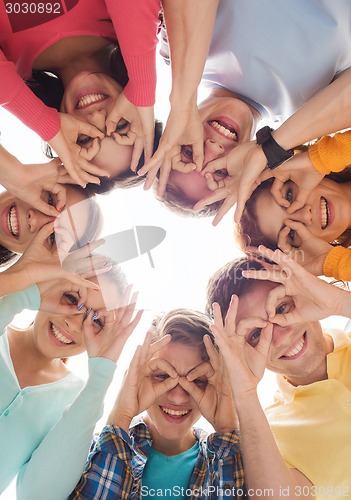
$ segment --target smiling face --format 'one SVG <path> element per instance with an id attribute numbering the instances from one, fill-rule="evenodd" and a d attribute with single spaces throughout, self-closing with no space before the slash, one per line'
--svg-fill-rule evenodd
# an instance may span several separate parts
<path id="1" fill-rule="evenodd" d="M 284 327 L 273 325 L 273 333 L 267 368 L 277 373 L 283 374 L 293 385 L 308 384 L 312 381 L 326 379 L 326 354 L 331 350 L 327 346 L 327 338 L 324 336 L 319 322 L 303 322 Z M 268 317 L 265 308 L 265 303 L 269 292 L 278 285 L 271 282 L 257 282 L 250 287 L 245 294 L 240 297 L 237 318 L 237 329 L 239 334 L 243 334 L 246 340 L 252 347 L 256 347 L 259 341 L 261 330 L 254 326 L 254 318 L 259 318 L 266 321 Z M 294 305 L 291 297 L 283 297 L 276 306 L 277 314 L 287 313 Z"/>
<path id="2" fill-rule="evenodd" d="M 199 105 L 199 114 L 203 124 L 204 136 L 204 159 L 203 168 L 211 161 L 228 154 L 229 152 L 240 144 L 248 142 L 251 138 L 254 122 L 253 110 L 245 103 L 239 99 L 230 96 L 231 93 L 224 91 L 216 91 Z M 173 185 L 181 190 L 189 201 L 193 202 L 194 204 L 204 197 L 209 196 L 212 192 L 207 185 L 206 179 L 197 171 L 186 174 L 178 171 L 172 170 L 170 174 L 169 179 Z M 184 163 L 189 163 L 192 159 L 192 155 L 191 148 L 183 148 L 181 156 Z M 214 180 L 219 181 L 227 175 L 221 171 L 214 172 Z"/>
<path id="3" fill-rule="evenodd" d="M 195 442 L 192 427 L 201 415 L 191 395 L 178 384 L 175 388 L 169 391 L 158 399 L 152 406 L 150 406 L 144 419 L 150 430 L 154 443 L 153 447 L 157 450 L 168 450 L 170 455 L 183 452 L 191 447 Z M 168 345 L 159 351 L 156 355 L 166 360 L 172 365 L 180 376 L 185 376 L 193 369 L 204 361 L 199 348 L 181 343 L 171 341 Z M 160 370 L 155 370 L 151 376 L 154 384 L 162 382 L 168 374 Z M 205 389 L 207 381 L 206 379 L 201 379 L 196 382 L 199 387 Z M 172 449 L 177 451 L 172 453 Z"/>
<path id="4" fill-rule="evenodd" d="M 0 244 L 12 251 L 18 253 L 23 253 L 30 243 L 36 234 L 44 225 L 54 219 L 35 209 L 30 205 L 17 198 L 13 197 L 9 192 L 5 191 L 0 194 Z M 85 193 L 72 187 L 67 184 L 66 189 L 67 202 L 66 200 L 66 209 L 71 207 L 82 201 L 87 199 Z M 56 197 L 47 192 L 43 192 L 42 196 L 50 205 L 56 205 Z M 81 229 L 86 227 L 87 221 L 80 219 L 79 225 Z M 85 218 L 83 212 L 81 217 Z"/>
<path id="5" fill-rule="evenodd" d="M 114 79 L 103 73 L 96 73 L 80 72 L 74 77 L 66 87 L 61 105 L 61 111 L 65 112 L 77 118 L 93 125 L 105 133 L 106 131 L 105 121 L 113 106 L 116 99 L 124 89 Z M 111 179 L 119 174 L 129 170 L 133 149 L 133 145 L 120 145 L 111 137 L 105 137 L 101 142 L 100 149 L 91 162 L 95 165 L 109 171 Z M 116 130 L 122 135 L 127 133 L 129 129 L 129 124 L 126 120 L 121 119 L 118 124 Z M 92 138 L 82 135 L 78 139 L 78 144 L 84 148 L 88 148 L 91 144 Z"/>
<path id="6" fill-rule="evenodd" d="M 301 222 L 308 228 L 311 233 L 326 242 L 331 242 L 339 237 L 347 229 L 351 226 L 351 201 L 346 187 L 350 183 L 339 184 L 329 179 L 323 179 L 310 195 L 304 207 L 291 214 L 287 214 L 287 209 L 277 204 L 270 192 L 268 187 L 260 192 L 257 198 L 255 211 L 257 219 L 257 224 L 264 236 L 275 244 L 279 241 L 280 232 L 285 226 L 285 220 L 289 218 L 296 221 Z M 291 202 L 295 200 L 298 193 L 298 186 L 290 180 L 284 184 L 282 193 L 284 197 Z M 291 230 L 288 235 L 286 240 L 290 245 L 297 247 L 301 245 L 301 239 L 295 231 Z"/>

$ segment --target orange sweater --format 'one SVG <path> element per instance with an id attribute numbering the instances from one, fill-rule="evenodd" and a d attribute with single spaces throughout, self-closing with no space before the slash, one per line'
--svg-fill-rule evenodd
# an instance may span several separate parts
<path id="1" fill-rule="evenodd" d="M 343 170 L 347 165 L 351 164 L 351 131 L 337 133 L 333 137 L 329 136 L 325 136 L 319 141 L 309 147 L 309 156 L 314 167 L 320 172 L 327 175 L 331 172 L 338 172 Z M 342 280 L 351 281 L 351 249 L 337 246 L 328 253 L 323 265 L 323 271 L 325 276 L 331 277 Z"/>

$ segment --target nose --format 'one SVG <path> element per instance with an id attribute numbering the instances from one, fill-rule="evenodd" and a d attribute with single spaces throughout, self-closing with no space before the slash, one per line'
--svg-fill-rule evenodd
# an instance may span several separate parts
<path id="1" fill-rule="evenodd" d="M 211 161 L 224 155 L 225 151 L 224 147 L 213 139 L 209 138 L 205 140 L 204 147 L 204 162 L 203 167 L 204 167 Z"/>
<path id="2" fill-rule="evenodd" d="M 73 314 L 65 317 L 64 320 L 68 333 L 76 333 L 81 334 L 83 326 L 83 322 L 85 317 L 85 315 L 80 313 L 78 314 Z"/>
<path id="3" fill-rule="evenodd" d="M 289 219 L 290 218 L 295 221 L 301 222 L 306 225 L 311 225 L 312 223 L 312 209 L 311 205 L 306 204 L 305 206 L 289 215 Z"/>
<path id="4" fill-rule="evenodd" d="M 176 405 L 180 405 L 188 403 L 189 399 L 189 393 L 178 384 L 178 385 L 169 391 L 167 393 L 168 403 Z"/>
<path id="5" fill-rule="evenodd" d="M 48 216 L 39 211 L 35 209 L 29 209 L 28 214 L 28 221 L 29 231 L 32 233 L 36 233 L 46 224 L 52 221 L 53 220 L 53 216 Z"/>
<path id="6" fill-rule="evenodd" d="M 92 125 L 96 127 L 104 133 L 106 133 L 106 126 L 107 110 L 103 109 L 97 110 L 96 109 L 86 113 L 85 117 L 86 121 Z"/>
<path id="7" fill-rule="evenodd" d="M 275 323 L 273 327 L 272 338 L 272 345 L 279 347 L 288 343 L 289 337 L 291 337 L 293 333 L 293 329 L 292 326 L 287 326 L 283 327 L 276 324 Z"/>

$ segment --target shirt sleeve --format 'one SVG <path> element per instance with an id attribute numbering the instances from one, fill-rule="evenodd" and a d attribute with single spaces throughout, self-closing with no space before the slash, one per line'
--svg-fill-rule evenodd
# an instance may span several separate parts
<path id="1" fill-rule="evenodd" d="M 116 426 L 109 425 L 104 427 L 98 438 L 92 451 L 89 456 L 84 472 L 78 484 L 69 497 L 69 500 L 87 500 L 98 497 L 108 500 L 129 500 L 132 489 L 133 483 L 132 465 L 131 467 L 132 455 L 132 450 L 130 437 L 124 430 Z"/>
<path id="2" fill-rule="evenodd" d="M 17 480 L 17 499 L 22 500 L 36 500 L 40 499 L 61 500 L 66 499 L 79 480 L 86 462 L 96 422 L 102 415 L 105 394 L 112 380 L 116 365 L 113 361 L 103 358 L 89 358 L 89 376 L 85 385 L 72 404 L 64 410 L 61 418 L 44 438 L 27 463 L 21 470 Z"/>
<path id="3" fill-rule="evenodd" d="M 127 68 L 129 80 L 124 90 L 124 92 L 129 101 L 138 106 L 150 106 L 154 104 L 155 100 L 156 78 L 156 47 L 158 42 L 157 33 L 159 25 L 160 0 L 106 0 L 107 9 L 111 17 L 117 38 Z"/>
<path id="4" fill-rule="evenodd" d="M 323 265 L 323 271 L 324 275 L 328 277 L 332 277 L 339 280 L 351 281 L 351 249 L 340 246 L 337 246 L 332 249 L 328 253 Z"/>
<path id="5" fill-rule="evenodd" d="M 227 497 L 236 498 L 236 490 L 241 489 L 245 490 L 245 480 L 244 469 L 240 447 L 240 439 L 238 431 L 234 430 L 230 432 L 222 434 L 215 433 L 208 436 L 206 440 L 207 450 L 207 456 L 209 459 L 209 468 L 212 469 L 212 475 L 214 483 L 211 485 L 224 490 L 228 493 Z"/>
<path id="6" fill-rule="evenodd" d="M 0 336 L 4 333 L 6 326 L 11 323 L 15 315 L 19 313 L 24 309 L 34 310 L 35 311 L 39 309 L 40 305 L 40 294 L 37 285 L 34 284 L 23 290 L 1 297 L 0 298 L 0 332 Z"/>
<path id="7" fill-rule="evenodd" d="M 314 167 L 320 172 L 326 175 L 332 172 L 340 172 L 351 163 L 351 131 L 347 131 L 345 132 L 340 132 L 331 137 L 332 136 L 326 136 L 316 143 L 309 147 L 309 156 Z"/>
<path id="8" fill-rule="evenodd" d="M 57 134 L 61 127 L 60 120 L 57 110 L 46 106 L 28 87 L 18 74 L 14 63 L 8 60 L 0 49 L 0 104 L 8 111 L 15 116 L 25 125 L 35 132 L 45 141 L 52 139 Z"/>

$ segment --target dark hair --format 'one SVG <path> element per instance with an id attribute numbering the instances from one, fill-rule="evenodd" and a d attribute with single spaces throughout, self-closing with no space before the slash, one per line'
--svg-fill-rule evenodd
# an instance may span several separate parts
<path id="1" fill-rule="evenodd" d="M 217 302 L 220 306 L 223 319 L 226 315 L 228 310 L 232 295 L 236 295 L 239 297 L 250 291 L 256 284 L 257 287 L 257 280 L 244 278 L 242 275 L 242 270 L 260 270 L 264 268 L 258 261 L 251 260 L 246 257 L 241 257 L 229 262 L 215 272 L 209 280 L 207 287 L 207 293 L 206 314 L 210 317 L 212 317 L 212 303 Z"/>
<path id="2" fill-rule="evenodd" d="M 209 335 L 214 345 L 215 345 L 214 337 L 210 329 L 211 321 L 204 313 L 188 309 L 178 308 L 156 317 L 153 321 L 149 329 L 153 334 L 155 341 L 164 336 L 170 334 L 172 338 L 172 342 L 180 343 L 199 348 L 201 352 L 202 360 L 208 361 L 208 355 L 203 340 L 204 335 Z"/>
<path id="3" fill-rule="evenodd" d="M 20 255 L 8 249 L 2 245 L 0 245 L 0 267 L 6 266 L 10 264 L 11 262 L 15 260 L 15 258 L 19 256 Z"/>
<path id="4" fill-rule="evenodd" d="M 156 199 L 172 212 L 184 217 L 196 217 L 198 218 L 214 216 L 218 211 L 225 200 L 218 201 L 206 206 L 198 212 L 193 209 L 194 201 L 187 198 L 181 189 L 177 186 L 173 184 L 170 178 L 167 183 L 166 190 L 163 197 L 157 196 L 158 180 L 155 181 L 153 187 Z"/>
<path id="5" fill-rule="evenodd" d="M 278 248 L 277 241 L 269 239 L 265 236 L 263 234 L 257 222 L 257 214 L 256 210 L 257 200 L 262 192 L 269 191 L 274 180 L 275 179 L 269 179 L 260 185 L 259 185 L 246 203 L 240 223 L 234 225 L 234 235 L 237 243 L 241 249 L 245 249 L 247 245 L 256 246 L 262 244 L 271 249 L 274 250 Z M 351 181 L 351 168 L 349 166 L 341 172 L 328 174 L 326 178 L 340 184 Z M 351 229 L 349 228 L 344 231 L 339 237 L 329 243 L 335 246 L 340 245 L 347 247 L 351 245 Z"/>

